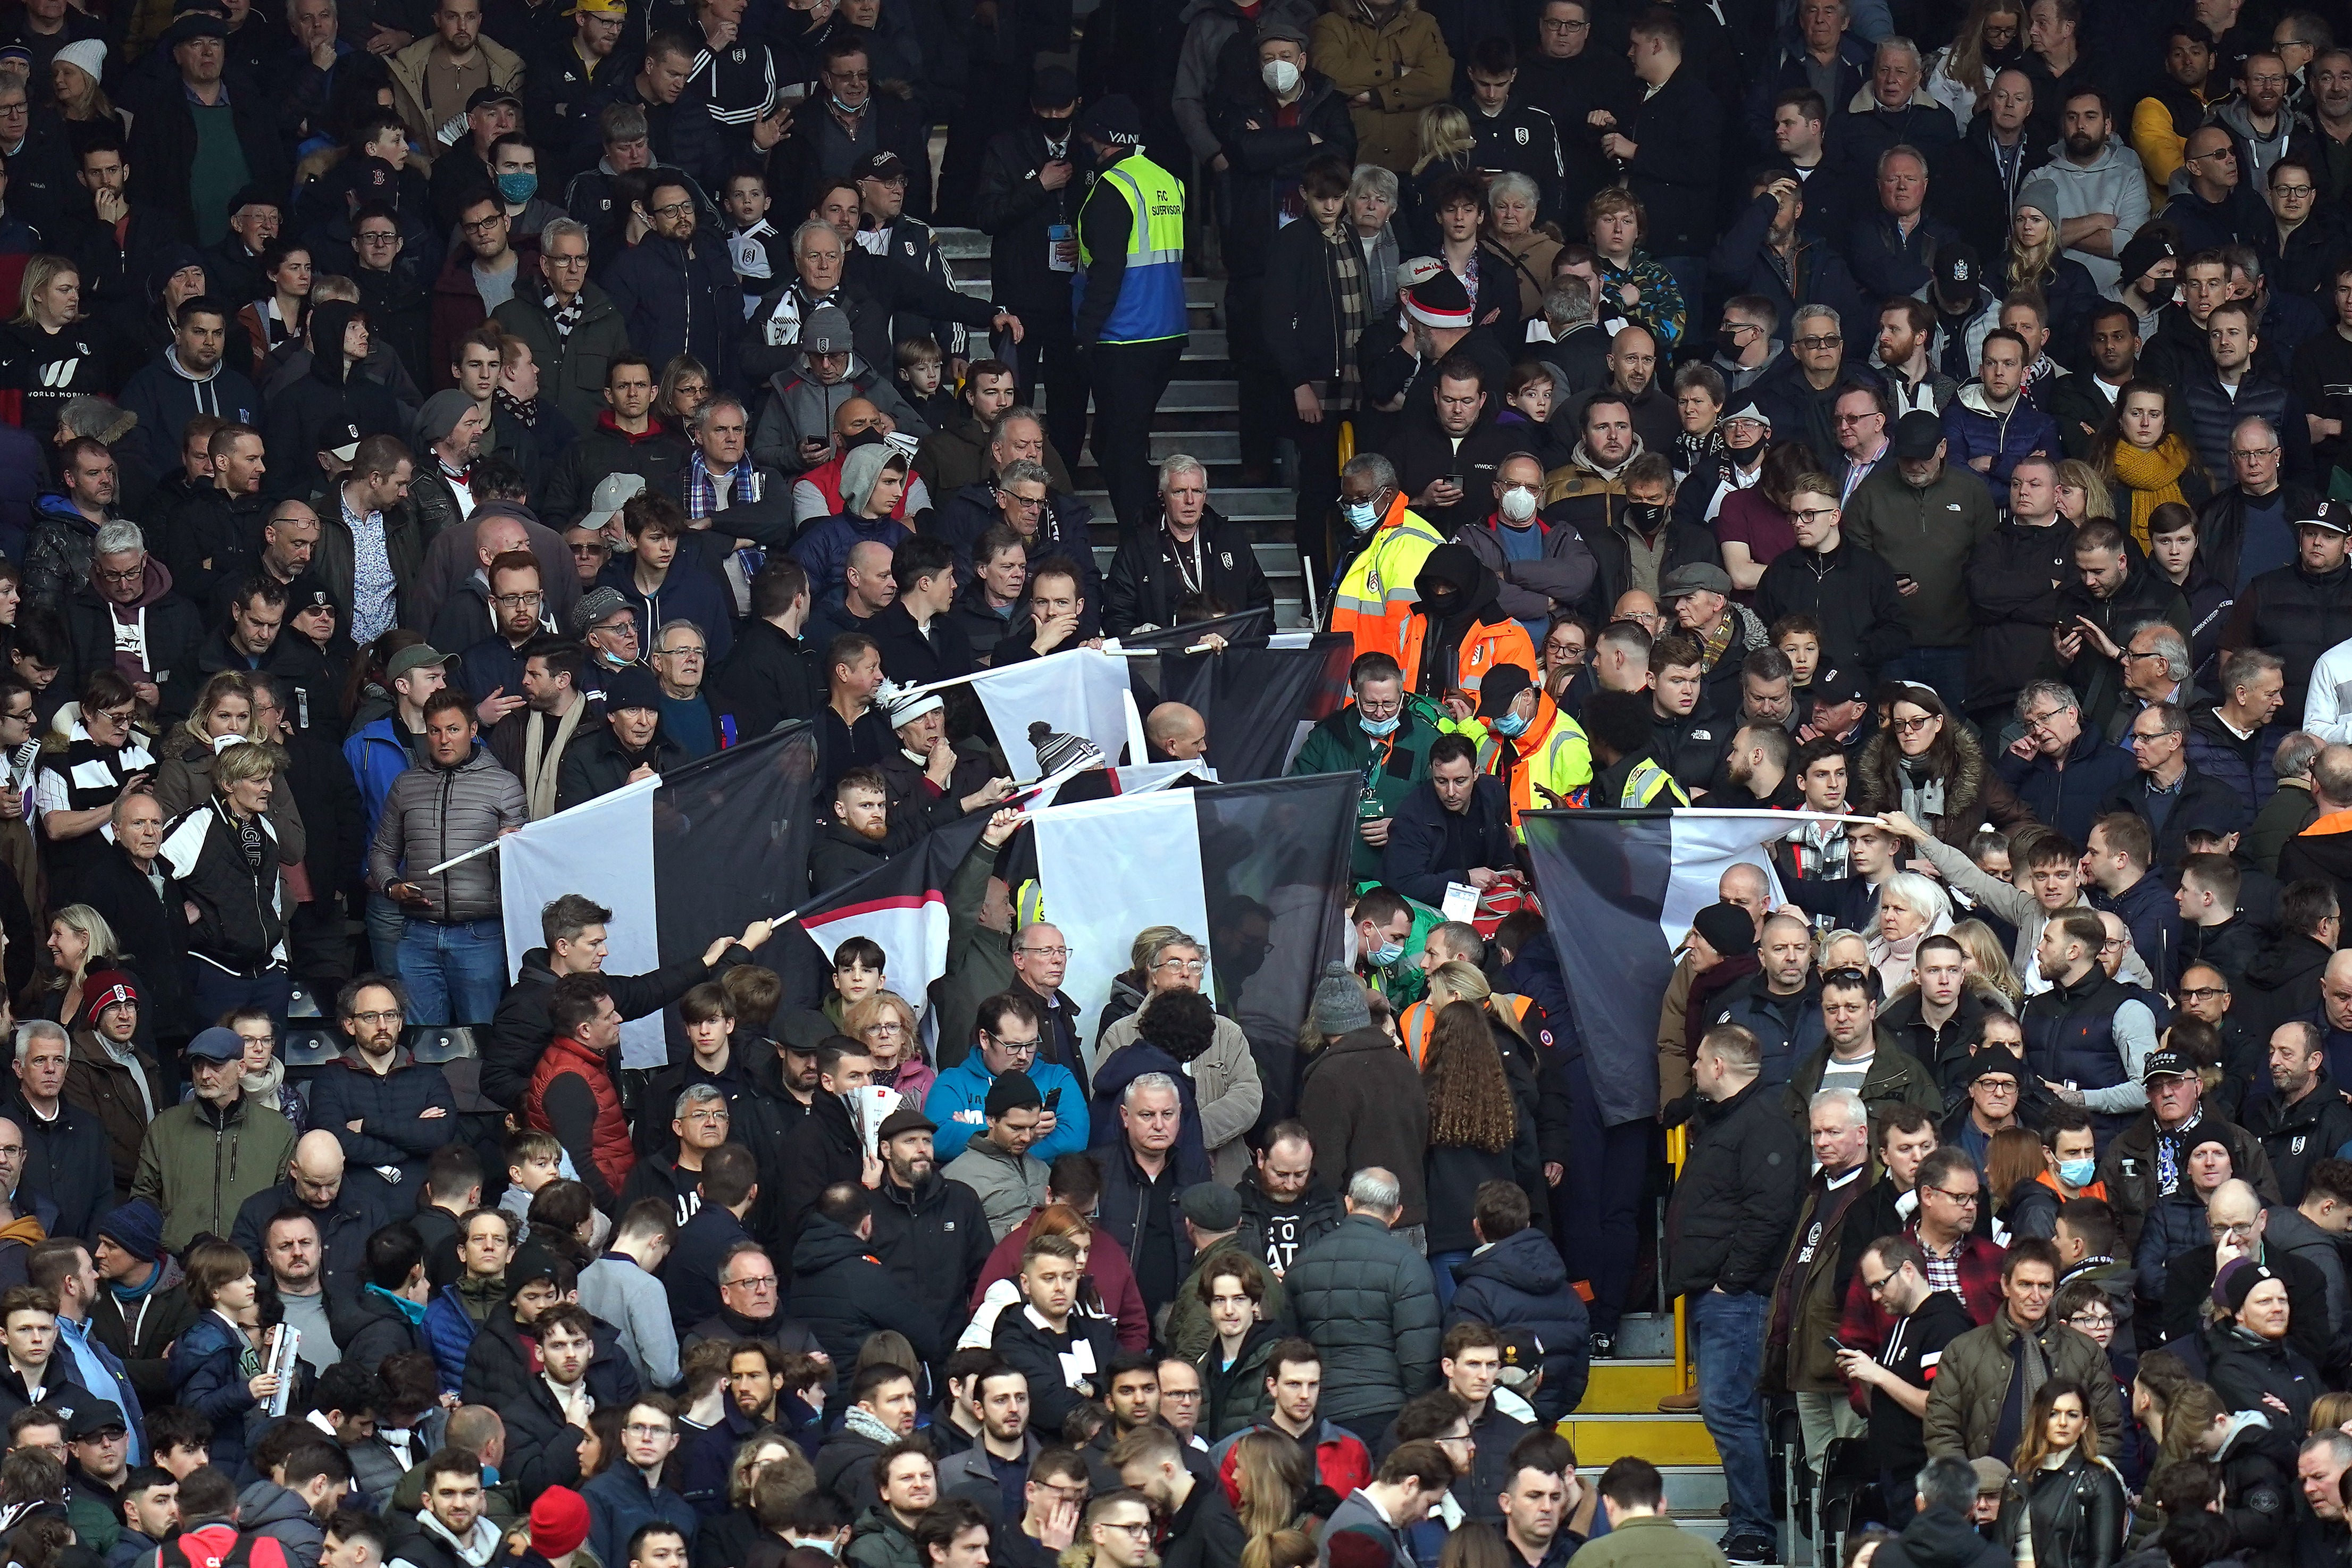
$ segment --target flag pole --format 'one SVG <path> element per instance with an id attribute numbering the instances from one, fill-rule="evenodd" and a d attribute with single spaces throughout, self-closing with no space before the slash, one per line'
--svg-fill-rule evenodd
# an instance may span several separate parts
<path id="1" fill-rule="evenodd" d="M 425 876 L 436 875 L 498 849 L 508 835 L 502 833 L 483 844 L 444 862 L 421 873 Z"/>

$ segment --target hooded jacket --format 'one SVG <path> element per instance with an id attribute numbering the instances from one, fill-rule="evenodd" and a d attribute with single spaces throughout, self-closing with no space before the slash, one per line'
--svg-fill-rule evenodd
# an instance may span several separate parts
<path id="1" fill-rule="evenodd" d="M 1515 664 L 1531 675 L 1540 668 L 1525 628 L 1500 608 L 1498 579 L 1465 547 L 1447 544 L 1432 551 L 1414 579 L 1416 601 L 1397 657 L 1405 674 L 1407 688 L 1435 701 L 1458 689 L 1475 699 L 1486 673 L 1500 664 Z"/>
<path id="2" fill-rule="evenodd" d="M 923 1360 L 934 1363 L 942 1352 L 940 1321 L 914 1300 L 869 1247 L 868 1241 L 822 1214 L 811 1214 L 802 1227 L 792 1255 L 792 1300 L 793 1314 L 805 1323 L 838 1364 L 845 1356 L 854 1364 L 858 1347 L 875 1332 L 888 1329 L 904 1334 Z"/>
<path id="3" fill-rule="evenodd" d="M 1542 1348 L 1542 1383 L 1532 1402 L 1539 1419 L 1553 1423 L 1580 1404 L 1590 1373 L 1589 1315 L 1557 1248 L 1532 1225 L 1477 1249 L 1469 1259 L 1454 1265 L 1455 1291 L 1443 1322 L 1447 1329 L 1465 1320 L 1484 1322 L 1506 1333 L 1521 1329 L 1534 1333 Z"/>
<path id="4" fill-rule="evenodd" d="M 332 351 L 313 355 L 309 371 L 283 394 L 271 400 L 265 432 L 266 474 L 264 493 L 273 499 L 305 495 L 323 478 L 317 458 L 324 434 L 355 423 L 362 438 L 377 434 L 408 434 L 393 394 L 356 366 L 346 375 L 341 350 L 345 330 L 361 308 L 341 300 L 323 302 L 311 310 L 309 329 L 311 342 L 332 344 Z M 324 564 L 327 547 L 323 537 L 313 570 L 333 581 Z M 320 509 L 322 524 L 336 509 L 331 504 Z"/>
<path id="5" fill-rule="evenodd" d="M 66 674 L 76 688 L 96 668 L 111 667 L 134 683 L 152 680 L 158 688 L 157 714 L 173 719 L 186 716 L 194 697 L 194 663 L 204 635 L 203 613 L 193 602 L 174 592 L 172 573 L 152 550 L 146 557 L 142 591 L 132 606 L 119 606 L 107 597 L 97 579 L 94 560 L 85 582 L 65 605 L 65 618 L 71 648 L 71 667 Z M 144 631 L 144 658 L 117 650 L 115 625 L 136 619 Z"/>
<path id="6" fill-rule="evenodd" d="M 770 395 L 763 400 L 751 437 L 751 455 L 756 462 L 787 475 L 798 475 L 810 466 L 799 445 L 803 439 L 831 437 L 835 415 L 843 404 L 856 398 L 872 402 L 894 421 L 897 431 L 920 437 L 929 434 L 929 427 L 896 391 L 892 378 L 854 352 L 840 381 L 829 383 L 817 381 L 803 363 L 777 371 L 766 379 Z"/>
<path id="7" fill-rule="evenodd" d="M 261 396 L 249 378 L 220 361 L 203 376 L 194 374 L 180 361 L 175 346 L 168 347 L 128 379 L 121 391 L 121 406 L 138 416 L 138 423 L 121 444 L 125 461 L 142 469 L 151 482 L 179 468 L 179 453 L 169 449 L 190 419 L 201 414 L 213 414 L 233 423 L 258 426 L 264 410 Z"/>

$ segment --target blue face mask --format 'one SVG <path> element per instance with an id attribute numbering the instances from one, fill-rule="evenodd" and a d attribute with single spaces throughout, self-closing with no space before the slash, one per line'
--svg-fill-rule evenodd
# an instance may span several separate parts
<path id="1" fill-rule="evenodd" d="M 1367 531 L 1379 520 L 1380 512 L 1371 501 L 1344 503 L 1343 512 L 1351 528 L 1358 532 Z"/>
<path id="2" fill-rule="evenodd" d="M 1377 737 L 1385 737 L 1396 731 L 1401 724 L 1401 714 L 1380 719 L 1364 716 L 1360 713 L 1359 725 L 1367 735 Z"/>
<path id="3" fill-rule="evenodd" d="M 1515 711 L 1507 713 L 1491 721 L 1491 727 L 1503 736 L 1515 737 L 1525 732 L 1530 722 L 1530 718 L 1518 715 Z"/>
<path id="4" fill-rule="evenodd" d="M 2092 1158 L 2061 1160 L 2058 1171 L 2061 1180 L 2070 1187 L 2080 1188 L 2090 1185 L 2095 1174 L 2095 1160 Z"/>
<path id="5" fill-rule="evenodd" d="M 528 202 L 535 193 L 538 188 L 538 177 L 534 172 L 524 171 L 501 173 L 496 177 L 497 189 L 502 201 L 510 204 L 519 204 Z"/>
<path id="6" fill-rule="evenodd" d="M 1401 945 L 1388 941 L 1370 954 L 1370 961 L 1377 967 L 1385 967 L 1394 965 L 1402 958 L 1404 950 Z"/>

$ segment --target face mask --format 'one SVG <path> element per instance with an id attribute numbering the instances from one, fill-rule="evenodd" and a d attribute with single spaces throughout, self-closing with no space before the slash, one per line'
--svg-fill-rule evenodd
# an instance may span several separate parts
<path id="1" fill-rule="evenodd" d="M 1727 359 L 1737 359 L 1742 350 L 1739 336 L 1742 327 L 1726 322 L 1716 329 L 1715 340 L 1717 351 Z"/>
<path id="2" fill-rule="evenodd" d="M 502 201 L 510 204 L 519 204 L 528 202 L 535 193 L 538 187 L 538 178 L 535 172 L 524 171 L 501 173 L 496 179 L 497 189 Z"/>
<path id="3" fill-rule="evenodd" d="M 2065 1159 L 2059 1163 L 2059 1174 L 2061 1180 L 2070 1186 L 2079 1188 L 2090 1184 L 2095 1173 L 2095 1160 L 2092 1158 Z"/>
<path id="4" fill-rule="evenodd" d="M 2152 307 L 2160 307 L 2172 299 L 2177 280 L 2168 277 L 2147 281 L 2143 287 L 2143 292 Z"/>
<path id="5" fill-rule="evenodd" d="M 1036 130 L 1048 142 L 1059 143 L 1066 140 L 1070 133 L 1071 120 L 1069 117 L 1033 115 L 1033 120 Z"/>
<path id="6" fill-rule="evenodd" d="M 862 112 L 866 104 L 863 101 L 854 104 L 845 101 L 836 94 L 828 94 L 832 108 L 837 114 L 846 117 L 853 117 Z"/>
<path id="7" fill-rule="evenodd" d="M 1380 513 L 1373 502 L 1347 502 L 1342 508 L 1347 520 L 1354 530 L 1360 533 L 1372 528 L 1379 518 Z"/>
<path id="8" fill-rule="evenodd" d="M 1266 87 L 1278 95 L 1286 95 L 1297 87 L 1300 78 L 1299 68 L 1286 60 L 1278 59 L 1266 62 L 1262 66 L 1261 78 Z"/>
<path id="9" fill-rule="evenodd" d="M 1629 524 L 1644 535 L 1654 534 L 1665 521 L 1669 509 L 1665 505 L 1650 503 L 1628 503 L 1625 513 Z"/>
<path id="10" fill-rule="evenodd" d="M 1432 594 L 1424 597 L 1423 604 L 1432 621 L 1441 621 L 1448 617 L 1454 612 L 1458 601 L 1458 596 L 1451 592 L 1443 594 Z"/>
<path id="11" fill-rule="evenodd" d="M 1533 517 L 1537 509 L 1537 498 L 1531 491 L 1522 487 L 1514 487 L 1506 490 L 1500 500 L 1500 510 L 1505 517 L 1515 523 L 1524 524 Z"/>
<path id="12" fill-rule="evenodd" d="M 1370 960 L 1377 967 L 1387 967 L 1393 965 L 1402 958 L 1404 950 L 1401 945 L 1391 942 L 1385 942 L 1370 955 Z"/>
<path id="13" fill-rule="evenodd" d="M 1377 719 L 1360 715 L 1359 721 L 1360 727 L 1369 736 L 1381 737 L 1392 734 L 1400 727 L 1401 715 Z"/>
<path id="14" fill-rule="evenodd" d="M 1530 722 L 1529 718 L 1519 715 L 1515 711 L 1509 711 L 1492 721 L 1491 727 L 1503 736 L 1514 737 L 1525 732 Z"/>

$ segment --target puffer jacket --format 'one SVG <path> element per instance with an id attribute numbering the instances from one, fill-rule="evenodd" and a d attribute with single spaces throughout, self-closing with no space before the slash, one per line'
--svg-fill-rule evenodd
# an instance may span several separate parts
<path id="1" fill-rule="evenodd" d="M 1696 1097 L 1669 1109 L 1669 1124 L 1685 1118 L 1691 1126 L 1689 1154 L 1670 1200 L 1666 1223 L 1664 1271 L 1668 1294 L 1699 1294 L 1717 1287 L 1731 1294 L 1765 1291 L 1800 1207 L 1808 1166 L 1796 1134 L 1781 1109 L 1780 1088 L 1765 1085 L 1759 1078 L 1720 1103 Z"/>
<path id="2" fill-rule="evenodd" d="M 1285 1281 L 1302 1332 L 1322 1352 L 1327 1390 L 1320 1413 L 1352 1430 L 1367 1416 L 1384 1416 L 1432 1385 L 1437 1374 L 1441 1333 L 1436 1297 L 1427 1261 L 1406 1239 L 1370 1215 L 1349 1215 L 1332 1234 L 1301 1252 Z"/>
<path id="3" fill-rule="evenodd" d="M 2021 1330 L 2005 1309 L 1995 1312 L 1990 1322 L 1958 1336 L 1945 1348 L 1922 1419 L 1924 1444 L 1930 1457 L 1967 1458 L 1990 1452 L 2015 1364 L 2014 1343 Z M 2076 1378 L 2090 1391 L 2090 1410 L 2102 1451 L 2111 1451 L 2120 1438 L 2122 1420 L 2115 1377 L 2100 1347 L 2084 1333 L 2046 1318 L 2035 1332 L 2052 1377 Z"/>
<path id="4" fill-rule="evenodd" d="M 199 1234 L 227 1237 L 244 1200 L 278 1181 L 293 1152 L 294 1134 L 284 1116 L 241 1095 L 223 1111 L 204 1100 L 194 1100 L 161 1111 L 148 1129 L 130 1196 L 153 1201 L 164 1216 L 163 1241 L 175 1253 Z"/>
<path id="5" fill-rule="evenodd" d="M 835 1361 L 854 1364 L 859 1345 L 874 1332 L 888 1328 L 905 1335 L 923 1360 L 935 1362 L 941 1350 L 940 1315 L 923 1309 L 856 1233 L 820 1214 L 812 1213 L 802 1225 L 792 1256 L 792 1312 L 809 1327 Z"/>
<path id="6" fill-rule="evenodd" d="M 2256 575 L 2236 600 L 2221 643 L 2226 649 L 2258 647 L 2277 655 L 2284 664 L 2282 714 L 2303 715 L 2311 671 L 2322 653 L 2352 635 L 2352 561 L 2326 573 L 2308 573 L 2298 562 Z"/>
<path id="7" fill-rule="evenodd" d="M 316 1124 L 333 1132 L 350 1165 L 399 1167 L 408 1178 L 422 1176 L 425 1162 L 434 1151 L 458 1136 L 457 1110 L 453 1092 L 440 1066 L 417 1062 L 405 1046 L 395 1048 L 390 1070 L 380 1076 L 362 1062 L 355 1047 L 321 1070 L 310 1084 L 310 1107 Z M 442 1114 L 429 1118 L 425 1113 L 437 1109 Z"/>
<path id="8" fill-rule="evenodd" d="M 1360 91 L 1373 94 L 1373 104 L 1350 108 L 1357 133 L 1357 159 L 1404 174 L 1418 156 L 1418 120 L 1421 110 L 1445 101 L 1452 91 L 1454 64 L 1435 18 L 1421 10 L 1415 0 L 1404 0 L 1378 25 L 1367 23 L 1351 8 L 1332 7 L 1315 18 L 1310 33 L 1310 57 L 1317 70 L 1330 78 L 1343 98 L 1351 99 Z"/>
<path id="9" fill-rule="evenodd" d="M 2242 740 L 2220 718 L 2217 704 L 2194 711 L 2186 737 L 2187 762 L 2194 772 L 2217 782 L 2242 802 L 2242 810 L 2257 812 L 2277 789 L 2273 766 L 2277 747 L 2294 727 L 2290 723 L 2274 720 Z M 2282 707 L 2283 715 L 2302 711 Z"/>
<path id="10" fill-rule="evenodd" d="M 1966 469 L 1979 456 L 1992 457 L 1990 471 L 1979 476 L 1999 500 L 2005 499 L 2010 475 L 2018 460 L 2032 454 L 2063 457 L 2063 447 L 2055 422 L 2021 393 L 2006 415 L 1990 406 L 1981 383 L 1971 382 L 1946 406 L 1942 416 L 1949 465 Z"/>
<path id="11" fill-rule="evenodd" d="M 528 821 L 521 781 L 497 763 L 486 747 L 477 744 L 465 761 L 452 768 L 427 762 L 403 770 L 393 781 L 373 836 L 368 868 L 377 886 L 405 879 L 424 890 L 431 905 L 418 913 L 437 921 L 460 922 L 496 917 L 501 910 L 495 857 L 481 855 L 429 878 L 425 871 L 488 841 Z"/>
<path id="12" fill-rule="evenodd" d="M 2311 1405 L 2324 1387 L 2318 1372 L 2290 1339 L 2265 1340 L 2242 1327 L 2220 1328 L 2207 1335 L 2210 1352 L 2207 1377 L 2228 1410 L 2271 1410 L 2273 1399 L 2284 1406 L 2287 1413 L 2279 1419 L 2287 1430 L 2305 1431 Z"/>
<path id="13" fill-rule="evenodd" d="M 1507 1333 L 1519 1329 L 1534 1333 L 1542 1346 L 1542 1382 L 1532 1402 L 1538 1418 L 1554 1423 L 1580 1404 L 1590 1375 L 1589 1319 L 1585 1305 L 1570 1283 L 1567 1268 L 1552 1242 L 1531 1226 L 1501 1238 L 1454 1266 L 1455 1292 L 1444 1313 L 1444 1326 L 1449 1329 L 1462 1322 L 1479 1322 Z"/>
<path id="14" fill-rule="evenodd" d="M 2032 821 L 2032 814 L 2004 782 L 1987 767 L 1981 747 L 1971 727 L 1948 720 L 1946 726 L 1958 765 L 1944 783 L 1945 810 L 1920 822 L 1946 844 L 1962 850 L 1987 820 L 2005 832 Z M 1856 810 L 1876 814 L 1903 809 L 1903 755 L 1890 732 L 1881 730 L 1867 740 L 1855 765 L 1853 797 Z"/>
<path id="15" fill-rule="evenodd" d="M 1259 1070 L 1242 1026 L 1222 1015 L 1216 1017 L 1210 1048 L 1184 1068 L 1197 1103 L 1201 1139 L 1212 1166 L 1212 1178 L 1223 1186 L 1239 1181 L 1251 1166 L 1251 1153 L 1243 1137 L 1257 1121 L 1263 1100 Z M 1097 1045 L 1097 1104 L 1090 1107 L 1097 1137 L 1108 1124 L 1115 1131 L 1118 1118 L 1105 1115 L 1100 1103 L 1102 1087 L 1114 1054 L 1139 1039 L 1139 1013 L 1115 1020 L 1103 1032 Z"/>
<path id="16" fill-rule="evenodd" d="M 214 1310 L 203 1312 L 183 1332 L 171 1349 L 170 1366 L 173 1402 L 209 1419 L 214 1431 L 208 1450 L 210 1461 L 233 1475 L 246 1457 L 246 1415 L 257 1403 L 248 1385 L 252 1376 L 240 1363 L 253 1349 L 244 1333 Z"/>

